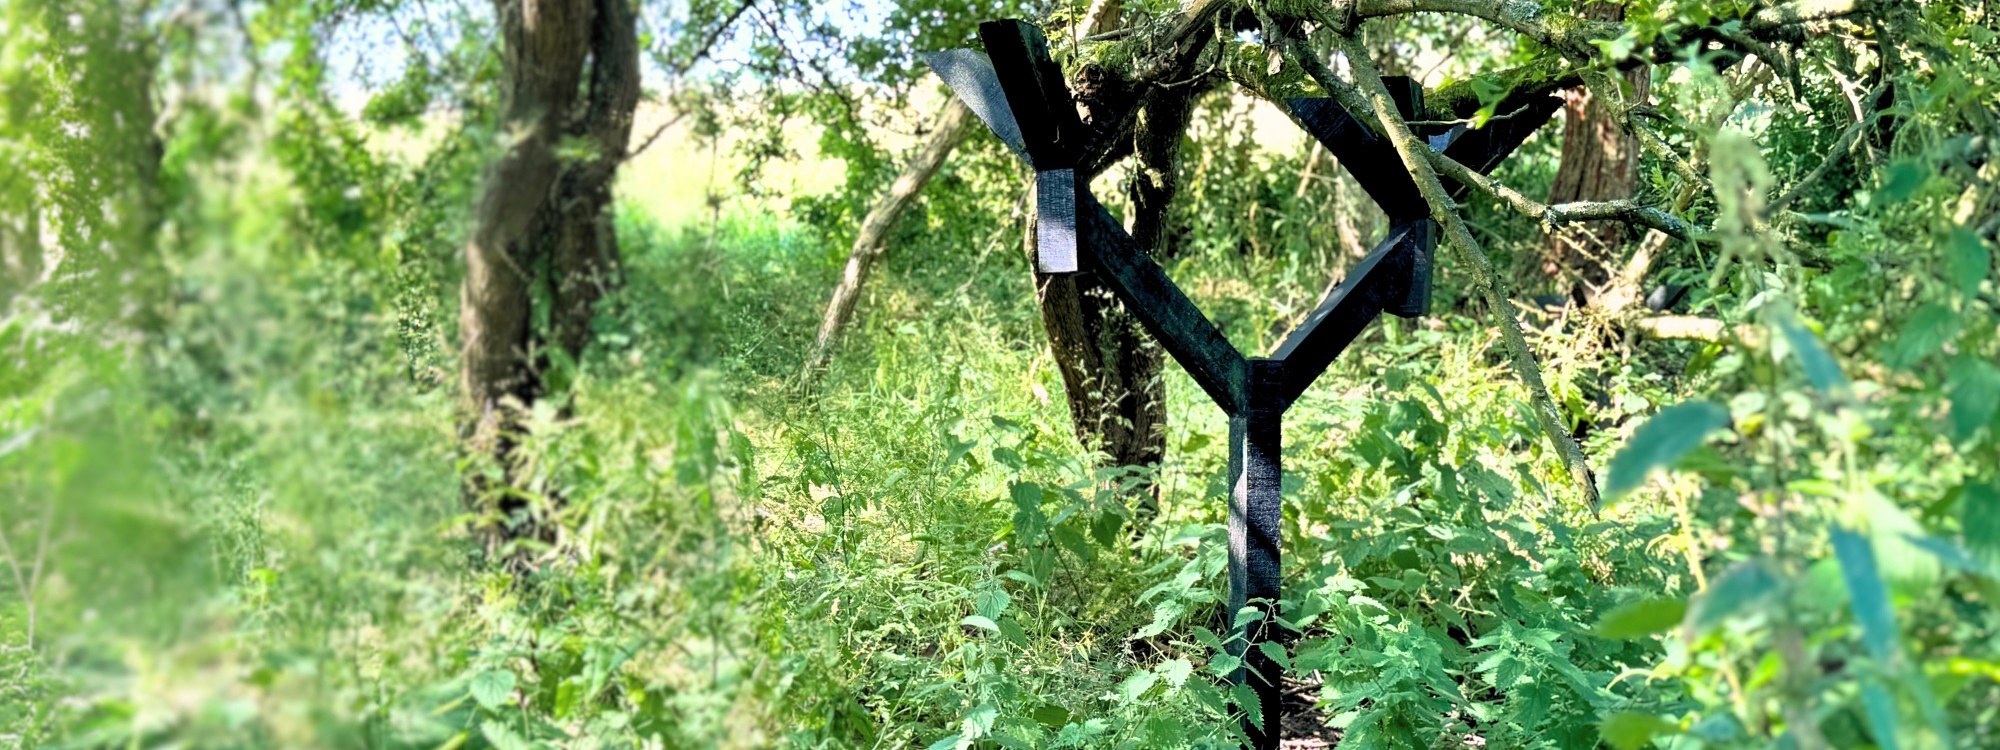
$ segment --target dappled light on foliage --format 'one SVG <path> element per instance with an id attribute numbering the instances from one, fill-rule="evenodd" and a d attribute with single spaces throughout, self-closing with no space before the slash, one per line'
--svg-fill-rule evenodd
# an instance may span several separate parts
<path id="1" fill-rule="evenodd" d="M 0 747 L 651 748 L 1230 748 L 1246 742 L 1241 634 L 1264 610 L 1229 611 L 1229 421 L 1094 277 L 1037 272 L 1035 172 L 957 103 L 916 53 L 978 47 L 980 22 L 1017 17 L 1039 24 L 1094 139 L 1075 174 L 1242 353 L 1268 355 L 1392 226 L 1349 167 L 1286 118 L 1285 99 L 1329 96 L 1396 145 L 1382 162 L 1410 174 L 1439 237 L 1429 314 L 1372 323 L 1285 413 L 1280 639 L 1256 648 L 1287 671 L 1281 746 L 1294 749 L 1953 750 L 2000 747 L 2000 120 L 2000 20 L 1986 3 L 1360 0 L 823 3 L 810 0 L 6 1 L 0 15 Z M 1429 149 L 1430 136 L 1493 126 L 1556 94 L 1578 103 L 1486 174 Z M 1424 86 L 1420 108 L 1391 107 L 1376 71 Z M 502 322 L 508 345 L 478 350 L 507 372 L 482 382 L 466 357 Z M 1619 173 L 1617 186 L 1577 189 L 1565 161 Z"/>

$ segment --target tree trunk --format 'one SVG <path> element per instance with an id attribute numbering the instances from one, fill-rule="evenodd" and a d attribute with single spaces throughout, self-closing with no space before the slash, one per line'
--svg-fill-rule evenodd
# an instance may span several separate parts
<path id="1" fill-rule="evenodd" d="M 499 129 L 508 140 L 499 158 L 489 167 L 473 213 L 461 296 L 462 386 L 471 414 L 463 432 L 469 450 L 494 457 L 503 472 L 503 488 L 475 479 L 467 484 L 468 500 L 480 504 L 496 493 L 503 525 L 489 529 L 495 540 L 523 535 L 546 536 L 538 521 L 514 518 L 527 507 L 521 493 L 504 491 L 516 484 L 512 451 L 521 428 L 520 415 L 544 394 L 543 374 L 554 351 L 574 362 L 589 341 L 592 309 L 616 278 L 617 250 L 606 211 L 616 170 L 625 158 L 640 85 L 635 17 L 626 0 L 495 0 L 495 14 L 501 28 L 506 96 Z M 546 330 L 534 330 L 531 288 L 547 288 L 552 305 Z M 565 138 L 587 142 L 594 152 L 583 158 L 559 158 L 556 144 Z"/>
<path id="2" fill-rule="evenodd" d="M 1034 272 L 1043 321 L 1062 377 L 1077 439 L 1104 452 L 1109 466 L 1155 467 L 1163 459 L 1166 446 L 1166 402 L 1162 377 L 1166 356 L 1092 272 L 1052 275 Z M 1169 205 L 1178 188 L 1178 153 L 1192 107 L 1192 96 L 1160 98 L 1139 116 L 1134 135 L 1135 176 L 1130 195 L 1133 204 L 1132 233 L 1140 246 L 1161 261 L 1171 256 L 1173 232 L 1169 226 Z M 1140 499 L 1142 516 L 1156 509 L 1155 488 L 1148 488 Z M 1032 259 L 1036 244 L 1032 219 L 1026 245 Z"/>
<path id="3" fill-rule="evenodd" d="M 635 10 L 624 0 L 595 0 L 598 15 L 592 31 L 592 59 L 588 96 L 582 117 L 570 128 L 569 137 L 587 139 L 595 148 L 594 158 L 568 166 L 558 183 L 558 189 L 547 205 L 559 218 L 550 244 L 553 312 L 551 318 L 554 344 L 573 361 L 580 359 L 589 340 L 596 304 L 616 285 L 620 259 L 610 207 L 616 170 L 627 158 L 635 110 L 642 92 Z"/>
<path id="4" fill-rule="evenodd" d="M 801 381 L 808 391 L 829 359 L 834 342 L 851 317 L 860 291 L 876 263 L 886 250 L 887 235 L 921 190 L 938 171 L 949 154 L 962 142 L 969 131 L 970 109 L 954 96 L 936 122 L 929 140 L 920 148 L 906 169 L 865 216 L 854 243 L 841 278 L 833 292 L 813 347 L 807 358 Z"/>
<path id="5" fill-rule="evenodd" d="M 1569 202 L 1630 199 L 1635 191 L 1640 145 L 1635 137 L 1621 130 L 1616 117 L 1584 87 L 1572 88 L 1567 95 L 1560 165 L 1548 201 L 1550 205 Z M 1586 301 L 1595 299 L 1618 267 L 1626 230 L 1622 223 L 1609 221 L 1570 224 L 1544 237 L 1542 272 L 1552 279 L 1568 282 L 1573 296 Z M 1631 103 L 1645 102 L 1649 94 L 1650 78 L 1647 66 L 1640 66 L 1627 74 L 1625 80 L 1632 88 Z M 1585 7 L 1584 16 L 1590 20 L 1623 21 L 1622 5 L 1595 1 Z"/>

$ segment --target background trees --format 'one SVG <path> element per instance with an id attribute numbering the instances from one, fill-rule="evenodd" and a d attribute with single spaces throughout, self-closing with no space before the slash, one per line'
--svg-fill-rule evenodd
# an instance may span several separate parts
<path id="1" fill-rule="evenodd" d="M 22 745 L 1218 747 L 1234 741 L 1220 611 L 1222 430 L 1198 392 L 1082 280 L 1037 279 L 1020 249 L 1032 214 L 1017 160 L 977 126 L 940 159 L 952 109 L 913 52 L 971 45 L 981 19 L 1037 17 L 1103 138 L 1098 191 L 1244 350 L 1267 350 L 1375 236 L 1370 200 L 1260 99 L 1335 94 L 1391 132 L 1505 118 L 1524 94 L 1589 95 L 1591 107 L 1526 146 L 1487 181 L 1412 147 L 1404 166 L 1476 187 L 1433 210 L 1452 232 L 1432 319 L 1373 328 L 1292 412 L 1286 524 L 1296 735 L 1348 747 L 1990 747 L 1996 740 L 1992 590 L 2000 540 L 1993 132 L 1995 31 L 1988 7 L 1955 3 L 1200 3 L 826 5 L 805 1 L 7 4 L 0 68 L 0 353 L 0 735 Z M 809 398 L 797 386 L 850 256 L 874 263 Z M 1381 105 L 1369 68 L 1420 78 L 1427 111 L 1407 121 Z M 1584 193 L 1565 164 L 1629 164 L 1629 187 Z M 539 532 L 492 547 L 482 534 L 519 508 Z M 1591 266 L 1547 244 L 1576 230 L 1605 240 Z M 1600 514 L 1581 504 L 1586 464 L 1604 493 Z M 902 214 L 863 221 L 887 196 Z"/>

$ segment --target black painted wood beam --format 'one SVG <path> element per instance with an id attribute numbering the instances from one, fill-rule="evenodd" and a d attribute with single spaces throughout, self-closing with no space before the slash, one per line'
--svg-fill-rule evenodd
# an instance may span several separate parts
<path id="1" fill-rule="evenodd" d="M 1428 248 L 1434 239 L 1433 223 L 1425 218 L 1394 223 L 1387 237 L 1370 252 L 1282 342 L 1271 358 L 1285 363 L 1281 403 L 1288 408 L 1381 312 L 1389 311 L 1401 314 L 1420 314 L 1428 299 L 1413 300 L 1411 293 L 1416 277 L 1426 277 L 1423 294 L 1428 296 Z"/>
<path id="2" fill-rule="evenodd" d="M 1148 331 L 1222 409 L 1235 415 L 1246 402 L 1245 358 L 1165 273 L 1082 184 L 1077 186 L 1079 244 L 1088 250 L 1083 257 Z"/>
<path id="3" fill-rule="evenodd" d="M 1023 138 L 1032 166 L 1038 170 L 1073 168 L 1084 131 L 1060 67 L 1050 56 L 1047 42 L 1040 27 L 1017 18 L 983 22 L 979 28 L 979 34 Z"/>
<path id="4" fill-rule="evenodd" d="M 1248 359 L 1248 404 L 1230 417 L 1230 441 L 1228 526 L 1230 550 L 1229 607 L 1225 614 L 1233 623 L 1245 607 L 1254 607 L 1262 616 L 1234 629 L 1229 652 L 1244 659 L 1231 678 L 1233 683 L 1248 685 L 1258 698 L 1260 722 L 1244 722 L 1253 748 L 1277 748 L 1282 720 L 1282 670 L 1259 646 L 1267 642 L 1285 643 L 1292 638 L 1277 621 L 1277 603 L 1282 597 L 1282 430 L 1285 363 L 1272 359 Z"/>
<path id="5" fill-rule="evenodd" d="M 981 23 L 979 33 L 1019 131 L 1031 165 L 1037 170 L 1037 266 L 1043 273 L 1069 273 L 1079 270 L 1076 225 L 1076 196 L 1074 168 L 1088 131 L 1083 127 L 1059 65 L 1052 60 L 1042 29 L 1026 21 L 1007 19 Z"/>

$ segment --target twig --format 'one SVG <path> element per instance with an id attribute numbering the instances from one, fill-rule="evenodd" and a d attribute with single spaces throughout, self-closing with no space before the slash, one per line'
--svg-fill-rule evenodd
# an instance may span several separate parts
<path id="1" fill-rule="evenodd" d="M 1718 241 L 1710 231 L 1694 226 L 1668 212 L 1626 200 L 1591 202 L 1575 202 L 1551 205 L 1538 202 L 1442 154 L 1426 149 L 1424 154 L 1431 166 L 1448 177 L 1490 195 L 1525 216 L 1538 220 L 1548 227 L 1577 222 L 1614 220 L 1655 229 L 1681 240 L 1714 246 Z"/>
<path id="2" fill-rule="evenodd" d="M 1426 127 L 1434 126 L 1479 125 L 1477 118 L 1462 118 L 1450 120 L 1415 120 L 1407 121 L 1406 125 Z M 1521 106 L 1506 114 L 1487 118 L 1487 122 L 1504 121 L 1528 112 L 1534 104 L 1530 102 Z"/>
<path id="3" fill-rule="evenodd" d="M 1828 174 L 1873 127 L 1880 114 L 1868 114 L 1860 117 L 1844 131 L 1834 148 L 1814 170 L 1801 179 L 1768 206 L 1765 212 L 1766 220 L 1782 211 Z M 1868 93 L 1866 101 L 1871 103 L 1879 101 L 1881 96 L 1887 89 L 1888 83 L 1886 78 Z"/>
<path id="4" fill-rule="evenodd" d="M 680 122 L 685 116 L 687 112 L 678 112 L 671 118 L 654 130 L 636 149 L 632 149 L 623 159 L 628 161 L 636 157 L 651 147 L 654 143 L 664 132 Z"/>

